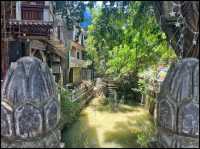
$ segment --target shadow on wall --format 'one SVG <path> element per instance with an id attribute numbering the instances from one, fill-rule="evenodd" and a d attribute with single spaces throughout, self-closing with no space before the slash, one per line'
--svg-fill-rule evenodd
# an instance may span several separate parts
<path id="1" fill-rule="evenodd" d="M 66 130 L 64 130 L 63 135 L 63 142 L 65 142 L 65 147 L 70 148 L 99 148 L 100 146 L 98 141 L 96 129 L 95 127 L 91 127 L 88 120 L 88 116 L 85 114 L 86 115 L 81 114 L 80 119 L 75 122 L 71 127 Z"/>

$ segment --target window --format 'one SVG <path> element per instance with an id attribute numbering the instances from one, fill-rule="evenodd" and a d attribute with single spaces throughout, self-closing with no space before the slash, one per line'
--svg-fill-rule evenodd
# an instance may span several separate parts
<path id="1" fill-rule="evenodd" d="M 80 59 L 80 52 L 77 52 L 77 59 Z"/>
<path id="2" fill-rule="evenodd" d="M 22 19 L 25 20 L 42 20 L 43 18 L 43 9 L 42 8 L 38 8 L 26 7 L 22 6 Z"/>
<path id="3" fill-rule="evenodd" d="M 84 45 L 84 35 L 82 35 L 81 41 L 81 45 Z"/>
<path id="4" fill-rule="evenodd" d="M 59 25 L 57 28 L 57 31 L 58 35 L 57 35 L 59 40 L 61 40 L 60 30 L 61 32 L 60 27 Z"/>
<path id="5" fill-rule="evenodd" d="M 88 58 L 86 57 L 87 55 L 85 51 L 82 51 L 82 60 L 86 60 Z"/>

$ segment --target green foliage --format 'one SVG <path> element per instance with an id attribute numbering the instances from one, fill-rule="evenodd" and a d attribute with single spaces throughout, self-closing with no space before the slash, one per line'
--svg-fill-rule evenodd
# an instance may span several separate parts
<path id="1" fill-rule="evenodd" d="M 140 1 L 130 2 L 128 6 L 122 9 L 127 10 L 122 12 L 120 5 L 116 7 L 110 6 L 105 6 L 100 9 L 93 9 L 93 24 L 89 28 L 88 32 L 87 47 L 90 58 L 93 59 L 98 73 L 98 72 L 102 73 L 109 74 L 118 78 L 126 74 L 131 71 L 142 71 L 149 66 L 157 63 L 161 59 L 165 59 L 175 57 L 175 55 L 171 49 L 169 48 L 166 40 L 166 36 L 161 30 L 155 18 L 153 9 L 150 2 Z"/>
<path id="2" fill-rule="evenodd" d="M 118 90 L 117 88 L 118 96 L 121 99 L 125 99 L 125 101 L 127 101 L 131 99 L 135 100 L 136 101 L 138 100 L 140 96 L 140 92 L 136 91 L 137 87 L 138 89 L 138 85 L 137 81 L 138 83 L 137 73 L 133 72 L 129 72 L 129 73 L 121 78 L 118 84 Z"/>
<path id="3" fill-rule="evenodd" d="M 108 74 L 112 74 L 118 77 L 121 75 L 127 74 L 129 72 L 133 69 L 133 66 L 135 62 L 135 51 L 134 49 L 130 49 L 128 45 L 121 45 L 117 47 L 112 48 L 114 49 L 110 51 L 109 52 L 109 56 L 110 58 L 107 63 L 107 68 L 108 68 L 106 72 Z"/>
<path id="4" fill-rule="evenodd" d="M 66 23 L 66 25 L 68 28 L 69 29 L 73 29 L 73 25 L 77 25 L 76 24 L 81 22 L 83 19 L 83 12 L 84 12 L 86 7 L 85 6 L 85 5 L 83 1 L 57 1 L 55 2 L 56 6 L 56 9 L 55 9 L 57 13 L 61 14 L 64 19 Z"/>
<path id="5" fill-rule="evenodd" d="M 140 146 L 142 148 L 148 148 L 149 146 L 149 144 L 152 139 L 155 135 L 155 128 L 156 128 L 154 123 L 149 123 L 148 125 L 143 123 L 140 123 L 138 122 L 140 125 L 137 126 L 141 127 L 141 129 L 142 131 L 137 134 L 137 142 Z"/>
<path id="6" fill-rule="evenodd" d="M 71 101 L 69 96 L 70 94 L 66 89 L 62 88 L 60 89 L 61 105 L 61 119 L 60 124 L 62 128 L 65 124 L 65 127 L 70 125 L 77 117 L 78 119 L 78 115 L 80 110 L 80 105 L 78 103 L 74 102 Z"/>
<path id="7" fill-rule="evenodd" d="M 147 91 L 150 87 L 150 81 L 156 80 L 156 69 L 155 69 L 157 65 L 154 65 L 154 67 L 150 67 L 148 68 L 144 71 L 138 73 L 138 76 L 142 79 L 139 79 L 138 84 L 139 82 L 139 86 L 142 91 L 142 94 L 146 95 L 147 93 Z"/>

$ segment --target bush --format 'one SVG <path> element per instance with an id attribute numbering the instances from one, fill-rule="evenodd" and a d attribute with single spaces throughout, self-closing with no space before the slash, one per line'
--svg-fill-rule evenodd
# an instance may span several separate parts
<path id="1" fill-rule="evenodd" d="M 121 99 L 123 96 L 126 102 L 127 101 L 133 99 L 135 101 L 139 101 L 139 93 L 135 91 L 131 90 L 134 89 L 138 89 L 138 78 L 136 73 L 130 72 L 130 73 L 120 79 L 119 80 L 118 87 L 117 91 L 119 99 Z"/>
<path id="2" fill-rule="evenodd" d="M 146 71 L 144 71 L 139 74 L 139 77 L 142 79 L 139 79 L 139 87 L 141 90 L 143 95 L 144 101 L 142 102 L 146 105 L 145 106 L 149 111 L 152 115 L 153 115 L 155 103 L 156 103 L 156 97 L 155 92 L 156 92 L 154 88 L 155 88 L 153 80 L 154 82 L 156 79 L 156 70 L 155 72 L 153 68 L 150 68 Z"/>
<path id="3" fill-rule="evenodd" d="M 141 124 L 140 127 L 141 127 L 143 131 L 139 132 L 137 136 L 137 142 L 141 147 L 142 148 L 148 148 L 151 141 L 152 141 L 153 137 L 155 137 L 155 124 L 153 123 L 149 125 L 147 125 Z"/>
<path id="4" fill-rule="evenodd" d="M 60 91 L 61 103 L 61 116 L 60 127 L 63 128 L 65 126 L 66 127 L 70 125 L 77 117 L 78 119 L 79 110 L 80 112 L 80 107 L 79 103 L 75 102 L 73 102 L 69 99 L 71 98 L 70 96 L 70 92 L 63 88 L 60 88 L 60 89 L 59 93 Z"/>

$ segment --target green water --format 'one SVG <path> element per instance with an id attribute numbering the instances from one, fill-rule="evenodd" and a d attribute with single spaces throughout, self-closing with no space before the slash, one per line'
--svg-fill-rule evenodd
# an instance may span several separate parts
<path id="1" fill-rule="evenodd" d="M 109 105 L 104 105 L 100 97 L 92 100 L 92 102 L 82 111 L 78 120 L 68 129 L 64 130 L 63 137 L 64 142 L 66 147 L 71 148 L 124 148 L 143 147 L 139 141 L 138 136 L 142 134 L 146 134 L 149 130 L 153 126 L 152 119 L 147 110 L 145 110 L 142 106 L 138 105 L 120 105 L 115 112 L 112 111 Z"/>

